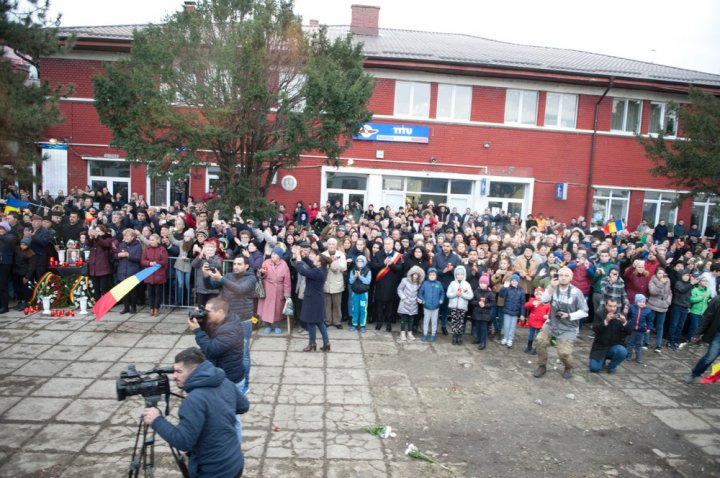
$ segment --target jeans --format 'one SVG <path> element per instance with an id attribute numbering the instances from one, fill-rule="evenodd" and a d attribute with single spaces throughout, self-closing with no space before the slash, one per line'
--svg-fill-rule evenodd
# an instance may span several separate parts
<path id="1" fill-rule="evenodd" d="M 503 323 L 503 338 L 510 343 L 512 343 L 514 338 L 514 334 L 516 329 L 518 317 L 504 314 Z"/>
<path id="2" fill-rule="evenodd" d="M 316 325 L 320 330 L 323 341 L 324 346 L 325 345 L 329 344 L 329 340 L 327 331 L 327 327 L 323 321 L 319 323 L 308 323 L 309 341 L 310 344 L 316 344 Z"/>
<path id="3" fill-rule="evenodd" d="M 696 365 L 692 368 L 692 373 L 694 377 L 698 377 L 702 375 L 720 355 L 720 333 L 718 333 L 710 344 L 707 351 L 704 356 L 700 358 Z"/>
<path id="4" fill-rule="evenodd" d="M 533 344 L 531 343 L 535 340 L 534 339 L 541 329 L 539 328 L 529 327 L 528 340 L 528 344 Z"/>
<path id="5" fill-rule="evenodd" d="M 241 419 L 240 415 L 236 415 L 236 420 L 235 427 L 238 438 L 239 444 L 242 449 L 242 426 Z M 239 392 L 244 395 L 243 389 L 245 384 L 244 378 L 241 382 L 236 383 L 236 387 Z"/>
<path id="6" fill-rule="evenodd" d="M 660 312 L 652 311 L 653 317 L 652 324 L 653 322 L 656 333 L 656 342 L 655 347 L 660 348 L 662 344 L 664 325 L 667 312 Z M 650 332 L 651 331 L 647 330 L 644 343 L 649 344 L 650 342 Z"/>
<path id="7" fill-rule="evenodd" d="M 503 306 L 494 306 L 491 310 L 491 316 L 494 329 L 496 333 L 502 329 L 503 323 Z"/>
<path id="8" fill-rule="evenodd" d="M 676 344 L 680 341 L 684 327 L 688 314 L 688 309 L 683 307 L 673 306 L 671 314 L 671 322 L 669 334 L 669 338 L 670 342 Z"/>
<path id="9" fill-rule="evenodd" d="M 610 363 L 608 366 L 608 371 L 613 371 L 628 357 L 628 350 L 622 345 L 617 344 L 610 347 L 603 358 L 600 360 L 589 359 L 589 368 L 591 372 L 598 373 L 604 366 L 606 361 L 610 359 Z"/>
<path id="10" fill-rule="evenodd" d="M 179 305 L 190 305 L 190 272 L 184 272 L 176 269 L 176 303 Z"/>
<path id="11" fill-rule="evenodd" d="M 690 323 L 687 336 L 689 341 L 694 336 L 697 329 L 700 323 L 701 315 L 689 313 L 688 318 L 690 319 Z"/>

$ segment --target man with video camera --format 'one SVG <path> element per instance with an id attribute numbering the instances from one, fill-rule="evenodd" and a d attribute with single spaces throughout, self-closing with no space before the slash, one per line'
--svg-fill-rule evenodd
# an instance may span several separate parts
<path id="1" fill-rule="evenodd" d="M 155 407 L 145 409 L 143 416 L 144 422 L 149 425 L 171 446 L 180 450 L 189 452 L 189 476 L 193 478 L 211 477 L 216 478 L 234 478 L 242 476 L 244 465 L 244 457 L 239 444 L 235 427 L 236 420 L 235 415 L 247 413 L 250 403 L 227 378 L 224 372 L 209 362 L 198 348 L 193 347 L 176 354 L 173 377 L 178 387 L 187 393 L 179 409 L 179 424 L 175 426 L 168 422 Z"/>

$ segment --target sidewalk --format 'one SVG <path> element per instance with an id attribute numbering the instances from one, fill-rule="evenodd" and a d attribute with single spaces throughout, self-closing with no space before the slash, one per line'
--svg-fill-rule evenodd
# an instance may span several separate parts
<path id="1" fill-rule="evenodd" d="M 302 353 L 308 336 L 255 336 L 252 344 L 251 409 L 243 418 L 247 477 L 361 477 L 528 476 L 720 476 L 720 410 L 717 385 L 685 385 L 682 379 L 704 349 L 645 355 L 646 366 L 625 362 L 614 376 L 586 372 L 589 340 L 577 340 L 575 378 L 566 382 L 552 366 L 543 380 L 531 378 L 535 358 L 522 353 L 525 330 L 520 330 L 512 351 L 492 342 L 483 353 L 470 344 L 469 334 L 462 347 L 451 346 L 444 336 L 431 345 L 418 342 L 399 343 L 396 335 L 370 330 L 363 335 L 333 328 L 330 332 L 332 352 Z M 12 312 L 0 318 L 0 476 L 76 477 L 125 475 L 143 402 L 137 395 L 119 403 L 115 397 L 115 380 L 131 361 L 141 370 L 172 363 L 175 353 L 194 344 L 193 336 L 186 333 L 185 313 L 177 312 L 152 318 L 142 313 L 130 317 L 111 312 L 98 324 L 91 318 L 52 319 Z M 157 440 L 156 476 L 180 476 L 162 439 Z M 436 458 L 452 471 L 404 456 L 408 442 Z M 391 425 L 398 436 L 384 440 L 365 433 L 363 427 L 376 424 Z"/>

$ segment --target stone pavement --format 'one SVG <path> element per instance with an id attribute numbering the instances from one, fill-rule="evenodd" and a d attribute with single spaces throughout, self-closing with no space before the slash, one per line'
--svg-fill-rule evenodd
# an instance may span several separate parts
<path id="1" fill-rule="evenodd" d="M 427 472 L 435 476 L 720 476 L 720 410 L 717 385 L 686 385 L 682 380 L 704 349 L 646 354 L 646 366 L 626 362 L 614 376 L 586 372 L 589 340 L 578 340 L 575 353 L 576 377 L 566 382 L 552 369 L 542 381 L 531 378 L 535 358 L 522 353 L 523 329 L 512 351 L 493 342 L 483 353 L 468 343 L 455 348 L 442 336 L 436 344 L 400 343 L 396 335 L 370 330 L 364 335 L 331 329 L 332 352 L 303 353 L 307 335 L 255 336 L 252 344 L 251 409 L 243 418 L 247 476 L 278 477 L 415 477 Z M 100 322 L 80 317 L 53 319 L 10 312 L 0 319 L 0 477 L 124 476 L 129 462 L 142 403 L 137 395 L 119 403 L 115 397 L 115 380 L 131 361 L 141 370 L 172 363 L 175 353 L 194 344 L 193 336 L 187 333 L 183 311 L 159 316 L 109 314 Z M 156 476 L 180 476 L 162 439 L 157 440 Z M 449 470 L 407 458 L 403 452 L 408 441 L 439 459 Z M 367 434 L 362 427 L 377 424 L 392 425 L 398 436 L 385 440 Z"/>

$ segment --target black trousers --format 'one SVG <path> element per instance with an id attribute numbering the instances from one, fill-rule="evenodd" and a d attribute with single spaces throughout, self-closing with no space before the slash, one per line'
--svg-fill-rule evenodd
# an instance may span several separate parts
<path id="1" fill-rule="evenodd" d="M 96 301 L 111 289 L 112 285 L 112 274 L 101 276 L 91 276 L 92 283 L 93 283 L 95 299 Z"/>
<path id="2" fill-rule="evenodd" d="M 9 285 L 11 276 L 12 268 L 12 264 L 0 264 L 0 310 L 4 310 L 8 308 L 9 302 Z"/>
<path id="3" fill-rule="evenodd" d="M 164 284 L 145 284 L 148 292 L 148 307 L 155 309 L 159 309 L 161 304 L 163 289 Z"/>
<path id="4" fill-rule="evenodd" d="M 381 323 L 392 324 L 394 319 L 395 309 L 395 303 L 393 299 L 389 301 L 376 301 L 376 322 Z"/>

